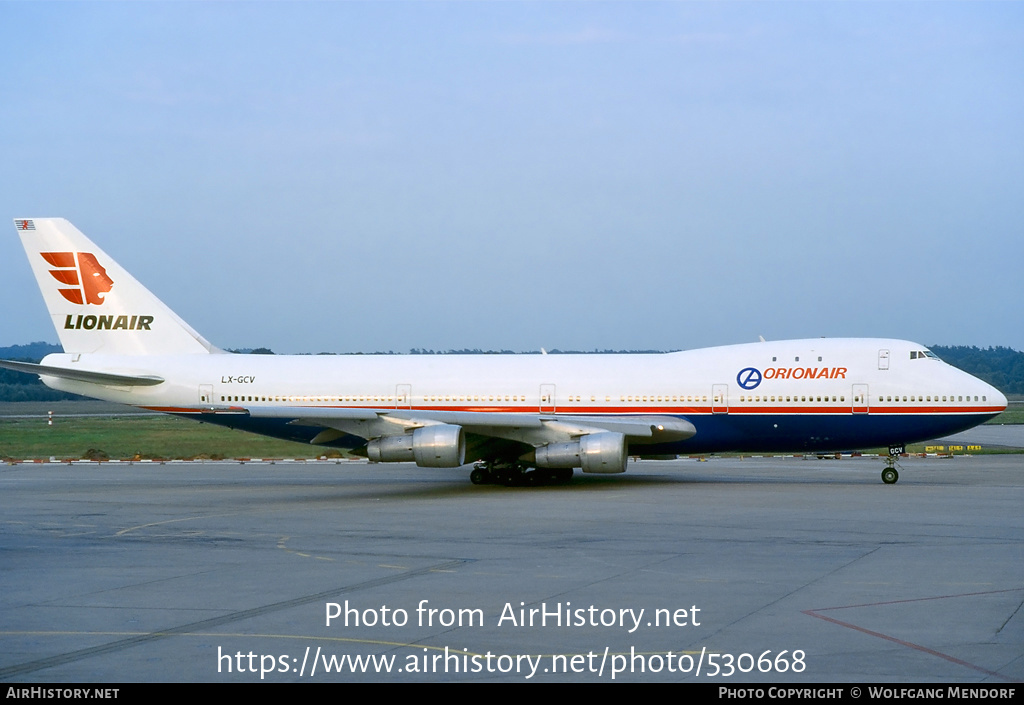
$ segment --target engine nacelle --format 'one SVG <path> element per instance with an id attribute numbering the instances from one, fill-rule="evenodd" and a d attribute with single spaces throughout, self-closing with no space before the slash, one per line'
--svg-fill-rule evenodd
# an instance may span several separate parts
<path id="1" fill-rule="evenodd" d="M 413 432 L 413 447 L 414 459 L 417 465 L 423 467 L 458 467 L 465 464 L 466 445 L 464 432 L 461 426 L 445 424 L 439 424 L 420 428 Z"/>
<path id="2" fill-rule="evenodd" d="M 460 425 L 439 424 L 419 428 L 410 434 L 387 436 L 372 440 L 367 445 L 367 457 L 373 462 L 414 462 L 421 467 L 458 467 L 464 464 L 466 448 L 464 431 Z"/>
<path id="3" fill-rule="evenodd" d="M 366 448 L 368 459 L 373 462 L 408 462 L 413 461 L 413 434 L 402 434 L 404 435 L 387 436 L 369 441 Z"/>
<path id="4" fill-rule="evenodd" d="M 582 436 L 579 441 L 563 443 L 553 443 L 534 449 L 536 466 L 544 468 L 582 468 L 583 472 L 594 473 L 618 473 L 625 472 L 627 459 L 627 447 L 624 434 L 607 431 Z"/>

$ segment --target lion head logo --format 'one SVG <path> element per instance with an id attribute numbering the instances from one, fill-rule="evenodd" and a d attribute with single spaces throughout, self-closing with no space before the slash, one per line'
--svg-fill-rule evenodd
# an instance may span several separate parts
<path id="1" fill-rule="evenodd" d="M 44 252 L 40 255 L 54 268 L 48 271 L 59 282 L 73 288 L 62 288 L 58 290 L 65 299 L 72 303 L 100 305 L 104 303 L 106 294 L 111 290 L 113 283 L 103 267 L 92 253 L 79 252 L 76 259 L 76 252 Z"/>

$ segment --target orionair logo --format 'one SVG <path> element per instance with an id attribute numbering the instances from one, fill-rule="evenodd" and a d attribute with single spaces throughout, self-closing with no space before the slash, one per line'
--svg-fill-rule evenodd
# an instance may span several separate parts
<path id="1" fill-rule="evenodd" d="M 105 301 L 105 296 L 112 288 L 113 282 L 107 275 L 106 271 L 93 254 L 82 252 L 42 252 L 41 255 L 47 263 L 54 267 L 48 271 L 57 281 L 72 288 L 59 288 L 59 293 L 68 301 L 75 304 L 83 304 L 102 305 Z"/>
<path id="2" fill-rule="evenodd" d="M 763 373 L 755 367 L 748 367 L 741 370 L 737 375 L 737 383 L 742 389 L 751 390 L 759 386 L 762 380 L 779 379 L 791 379 L 795 380 L 804 379 L 810 380 L 823 379 L 845 379 L 848 370 L 844 367 L 778 367 L 765 369 Z"/>
<path id="3" fill-rule="evenodd" d="M 749 367 L 740 371 L 737 376 L 737 384 L 743 389 L 750 390 L 756 388 L 762 382 L 762 374 L 757 368 Z"/>

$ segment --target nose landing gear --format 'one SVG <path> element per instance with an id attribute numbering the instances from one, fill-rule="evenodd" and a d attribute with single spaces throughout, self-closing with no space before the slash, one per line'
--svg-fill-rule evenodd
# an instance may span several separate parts
<path id="1" fill-rule="evenodd" d="M 886 460 L 886 466 L 881 473 L 881 478 L 884 484 L 895 484 L 899 478 L 897 458 L 905 451 L 905 445 L 894 445 L 889 447 L 889 454 Z"/>

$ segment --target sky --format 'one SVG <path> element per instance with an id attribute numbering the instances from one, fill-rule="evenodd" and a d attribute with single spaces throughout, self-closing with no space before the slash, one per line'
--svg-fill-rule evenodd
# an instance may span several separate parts
<path id="1" fill-rule="evenodd" d="M 896 337 L 927 344 L 1024 346 L 1024 3 L 584 2 L 0 3 L 0 64 L 0 210 L 9 220 L 1 238 L 0 345 L 57 340 L 10 219 L 57 216 L 69 219 L 215 345 L 225 348 L 268 347 L 279 353 L 485 349 L 685 349 L 766 339 L 829 337 Z"/>

